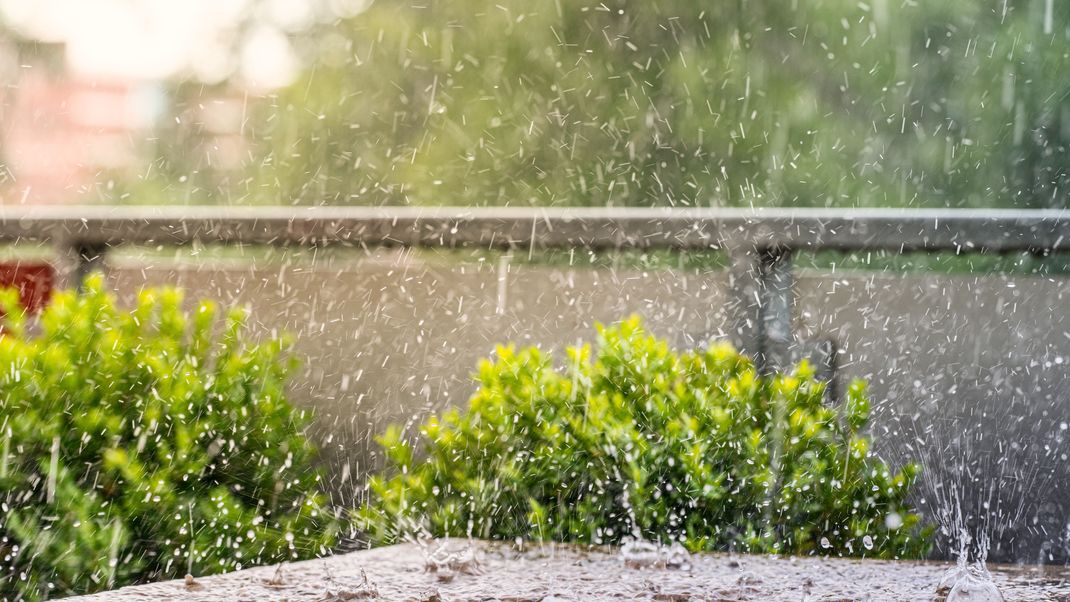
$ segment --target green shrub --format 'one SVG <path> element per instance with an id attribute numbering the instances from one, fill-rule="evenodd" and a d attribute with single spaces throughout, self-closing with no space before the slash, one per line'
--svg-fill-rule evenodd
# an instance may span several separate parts
<path id="1" fill-rule="evenodd" d="M 39 334 L 28 334 L 15 291 L 6 291 L 0 300 L 6 316 L 0 344 L 0 516 L 3 534 L 0 596 L 33 599 L 94 591 L 147 580 L 234 570 L 243 566 L 323 554 L 336 542 L 336 520 L 325 510 L 318 472 L 311 465 L 314 449 L 301 432 L 308 418 L 289 404 L 283 388 L 292 363 L 286 359 L 286 342 L 276 339 L 257 344 L 242 340 L 244 312 L 233 311 L 219 321 L 215 304 L 204 300 L 188 315 L 181 308 L 181 295 L 175 290 L 144 291 L 132 312 L 121 311 L 95 276 L 80 294 L 59 292 L 40 317 Z"/>
<path id="2" fill-rule="evenodd" d="M 599 328 L 597 357 L 588 346 L 570 349 L 566 369 L 557 371 L 538 349 L 498 348 L 496 361 L 484 361 L 479 368 L 479 386 L 465 414 L 454 409 L 421 425 L 421 445 L 407 443 L 400 429 L 392 427 L 380 440 L 397 472 L 370 480 L 371 500 L 355 513 L 356 523 L 374 543 L 389 543 L 417 534 L 568 541 L 609 545 L 634 535 L 653 540 L 677 539 L 693 551 L 733 548 L 752 552 L 917 557 L 926 553 L 928 533 L 905 501 L 919 470 L 912 463 L 895 472 L 871 452 L 869 440 L 859 433 L 868 421 L 869 405 L 861 382 L 852 383 L 843 406 L 831 409 L 823 401 L 824 387 L 803 363 L 793 375 L 758 376 L 749 360 L 722 344 L 697 352 L 677 352 L 645 333 L 636 317 L 613 328 Z"/>

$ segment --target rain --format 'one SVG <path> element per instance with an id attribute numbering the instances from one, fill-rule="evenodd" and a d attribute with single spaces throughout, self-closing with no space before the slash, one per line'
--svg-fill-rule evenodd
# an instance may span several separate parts
<path id="1" fill-rule="evenodd" d="M 1070 600 L 1070 162 L 1070 7 L 1050 0 L 740 2 L 640 1 L 198 0 L 176 3 L 118 0 L 0 0 L 0 579 L 0 599 L 541 600 Z"/>

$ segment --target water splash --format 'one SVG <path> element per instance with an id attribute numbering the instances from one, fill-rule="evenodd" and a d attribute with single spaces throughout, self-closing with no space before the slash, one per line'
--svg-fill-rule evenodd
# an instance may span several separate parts
<path id="1" fill-rule="evenodd" d="M 627 538 L 623 543 L 620 550 L 620 555 L 625 566 L 629 568 L 661 568 L 689 570 L 691 562 L 691 554 L 677 541 L 669 545 L 665 545 L 641 539 Z"/>
<path id="2" fill-rule="evenodd" d="M 1003 596 L 996 586 L 986 568 L 982 565 L 973 565 L 967 571 L 957 582 L 946 597 L 946 602 L 1005 602 Z"/>
<path id="3" fill-rule="evenodd" d="M 439 582 L 449 582 L 459 575 L 478 575 L 482 573 L 482 565 L 476 554 L 475 548 L 469 544 L 458 547 L 451 544 L 450 540 L 434 541 L 434 547 L 424 542 L 418 542 L 424 557 L 424 567 L 426 572 L 434 574 Z"/>
<path id="4" fill-rule="evenodd" d="M 678 541 L 674 541 L 669 545 L 647 540 L 642 534 L 630 496 L 628 481 L 622 478 L 618 470 L 617 477 L 625 486 L 621 497 L 622 505 L 627 515 L 632 536 L 623 538 L 619 554 L 625 566 L 631 568 L 659 568 L 682 569 L 686 570 L 690 568 L 690 552 Z"/>
<path id="5" fill-rule="evenodd" d="M 1004 602 L 1004 598 L 996 586 L 986 565 L 989 538 L 983 533 L 979 534 L 975 546 L 971 546 L 974 541 L 963 527 L 959 532 L 959 548 L 956 566 L 946 571 L 937 588 L 937 596 L 944 596 L 945 602 Z M 971 547 L 976 550 L 976 558 L 972 566 L 969 560 Z"/>

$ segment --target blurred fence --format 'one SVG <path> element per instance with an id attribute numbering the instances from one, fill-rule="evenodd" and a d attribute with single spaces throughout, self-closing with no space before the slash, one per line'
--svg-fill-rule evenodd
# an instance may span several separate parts
<path id="1" fill-rule="evenodd" d="M 700 345 L 710 338 L 729 338 L 768 371 L 809 355 L 822 361 L 827 377 L 868 379 L 876 402 L 873 427 L 882 453 L 895 460 L 920 459 L 926 470 L 918 501 L 932 517 L 956 507 L 994 535 L 994 559 L 1065 560 L 1070 542 L 1069 386 L 1065 378 L 1070 355 L 1070 302 L 1064 279 L 1032 276 L 792 272 L 792 253 L 827 249 L 983 253 L 1056 253 L 1070 246 L 1070 212 L 940 211 L 936 212 L 780 210 L 354 208 L 78 208 L 49 207 L 0 209 L 0 241 L 56 245 L 66 282 L 74 282 L 116 246 L 214 243 L 319 249 L 353 248 L 352 254 L 278 263 L 247 261 L 173 262 L 128 255 L 109 263 L 109 275 L 123 296 L 151 284 L 180 284 L 196 295 L 252 304 L 257 328 L 294 332 L 306 368 L 295 386 L 295 398 L 315 406 L 339 501 L 346 504 L 361 495 L 362 474 L 377 462 L 370 437 L 390 421 L 413 422 L 446 404 L 463 402 L 473 387 L 467 375 L 494 344 L 511 341 L 557 348 L 589 337 L 591 320 L 611 321 L 631 312 L 644 315 L 653 330 L 682 346 Z M 724 253 L 728 269 L 674 270 L 622 265 L 612 269 L 588 269 L 523 260 L 551 249 L 594 251 L 662 249 Z M 436 252 L 444 248 L 489 251 L 491 260 L 468 261 Z"/>

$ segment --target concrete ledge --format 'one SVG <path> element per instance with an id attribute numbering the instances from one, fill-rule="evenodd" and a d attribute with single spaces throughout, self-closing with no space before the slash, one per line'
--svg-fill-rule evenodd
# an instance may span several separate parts
<path id="1" fill-rule="evenodd" d="M 685 566 L 673 568 L 627 563 L 617 551 L 557 545 L 529 545 L 523 552 L 511 544 L 451 542 L 444 547 L 407 544 L 350 553 L 332 558 L 244 570 L 231 574 L 137 586 L 71 600 L 128 602 L 149 600 L 236 601 L 290 601 L 409 600 L 425 602 L 471 600 L 533 602 L 611 600 L 692 601 L 853 601 L 858 600 L 919 602 L 937 599 L 934 591 L 950 565 L 941 563 L 903 562 L 827 558 L 783 558 L 710 554 L 692 556 Z M 1070 569 L 1063 567 L 1018 567 L 990 566 L 993 579 L 1008 601 L 1070 600 Z"/>

